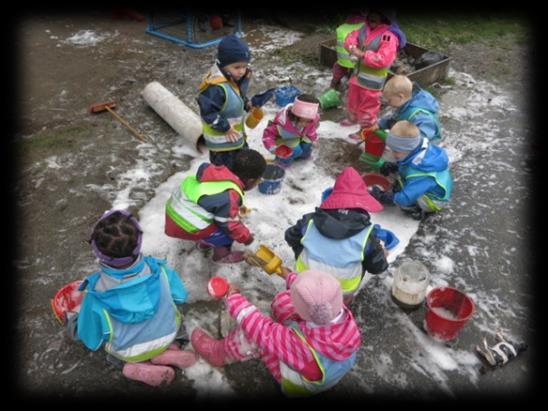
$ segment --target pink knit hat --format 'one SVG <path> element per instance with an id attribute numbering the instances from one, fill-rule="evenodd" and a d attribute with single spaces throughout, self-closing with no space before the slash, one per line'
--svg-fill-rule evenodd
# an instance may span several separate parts
<path id="1" fill-rule="evenodd" d="M 302 101 L 297 97 L 294 101 L 293 105 L 291 109 L 292 113 L 299 117 L 311 120 L 315 119 L 318 113 L 319 103 L 308 102 Z"/>
<path id="2" fill-rule="evenodd" d="M 378 212 L 383 210 L 383 205 L 376 200 L 368 191 L 367 186 L 362 177 L 353 167 L 346 167 L 339 175 L 336 179 L 332 192 L 327 197 L 320 205 L 320 209 L 359 208 L 369 212 Z"/>
<path id="3" fill-rule="evenodd" d="M 329 274 L 324 272 L 313 270 L 307 270 L 298 274 L 290 289 L 291 298 L 296 311 L 300 317 L 307 321 L 312 321 L 317 324 L 322 325 L 329 323 L 332 320 L 340 313 L 343 306 L 343 299 L 341 287 L 339 282 L 336 278 Z"/>

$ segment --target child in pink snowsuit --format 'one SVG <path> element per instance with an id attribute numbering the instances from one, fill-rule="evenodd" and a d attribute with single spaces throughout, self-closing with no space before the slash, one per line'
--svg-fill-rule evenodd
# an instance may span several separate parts
<path id="1" fill-rule="evenodd" d="M 230 362 L 247 360 L 253 358 L 261 358 L 271 374 L 281 386 L 282 392 L 289 396 L 311 395 L 331 388 L 351 369 L 356 359 L 356 352 L 361 342 L 360 332 L 351 312 L 343 303 L 342 292 L 339 282 L 330 274 L 313 270 L 304 271 L 298 275 L 284 268 L 281 276 L 286 278 L 287 290 L 276 294 L 271 306 L 274 319 L 263 314 L 242 295 L 237 288 L 231 285 L 225 300 L 230 315 L 237 320 L 238 325 L 222 340 L 215 340 L 198 327 L 192 332 L 191 341 L 194 348 L 206 361 L 215 366 L 222 366 Z"/>
<path id="2" fill-rule="evenodd" d="M 355 73 L 349 82 L 347 101 L 348 118 L 342 120 L 340 124 L 344 126 L 359 124 L 362 129 L 369 128 L 376 123 L 381 104 L 380 97 L 390 67 L 396 58 L 399 45 L 399 37 L 391 31 L 389 18 L 379 11 L 372 11 L 367 14 L 366 23 L 359 29 L 355 30 L 345 39 L 344 46 L 350 54 L 358 58 L 358 63 Z M 351 134 L 351 138 L 360 138 Z"/>
<path id="3" fill-rule="evenodd" d="M 295 159 L 309 159 L 312 153 L 312 143 L 318 139 L 316 131 L 319 124 L 320 118 L 318 114 L 319 102 L 314 96 L 303 94 L 296 98 L 293 104 L 289 104 L 277 113 L 273 121 L 269 122 L 263 133 L 263 143 L 266 149 L 276 155 L 276 162 L 283 167 L 288 167 Z"/>

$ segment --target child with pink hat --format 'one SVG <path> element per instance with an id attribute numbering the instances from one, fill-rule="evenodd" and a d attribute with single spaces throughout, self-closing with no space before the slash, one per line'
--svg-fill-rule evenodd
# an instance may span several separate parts
<path id="1" fill-rule="evenodd" d="M 286 280 L 286 290 L 277 294 L 272 303 L 273 318 L 262 313 L 242 295 L 238 289 L 232 285 L 224 298 L 230 315 L 239 323 L 224 339 L 215 340 L 200 328 L 196 328 L 191 335 L 191 341 L 194 348 L 206 361 L 215 366 L 222 366 L 231 362 L 242 361 L 253 358 L 260 358 L 276 381 L 280 383 L 282 392 L 288 396 L 303 396 L 312 395 L 331 388 L 352 368 L 356 359 L 356 352 L 361 343 L 360 331 L 351 312 L 344 304 L 339 282 L 331 275 L 321 271 L 311 270 L 296 274 L 283 267 L 280 276 Z"/>
<path id="2" fill-rule="evenodd" d="M 333 188 L 315 211 L 304 215 L 297 223 L 286 230 L 284 239 L 293 249 L 296 260 L 296 270 L 299 272 L 310 269 L 316 269 L 328 272 L 339 280 L 346 302 L 351 301 L 360 289 L 365 271 L 374 274 L 380 274 L 388 268 L 384 249 L 379 240 L 378 227 L 371 222 L 369 213 L 382 211 L 383 207 L 369 192 L 363 179 L 353 167 L 346 167 L 337 177 Z"/>
<path id="3" fill-rule="evenodd" d="M 311 157 L 312 149 L 312 143 L 318 139 L 316 131 L 319 124 L 320 118 L 318 114 L 319 102 L 314 96 L 307 94 L 302 94 L 295 98 L 294 103 L 288 105 L 278 112 L 273 121 L 269 122 L 263 133 L 263 143 L 266 149 L 276 155 L 276 163 L 285 168 L 289 166 L 295 159 L 307 159 Z"/>

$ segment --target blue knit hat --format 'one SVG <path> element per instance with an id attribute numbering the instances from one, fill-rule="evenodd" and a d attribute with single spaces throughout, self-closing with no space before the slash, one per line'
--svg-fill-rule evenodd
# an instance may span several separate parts
<path id="1" fill-rule="evenodd" d="M 250 52 L 246 43 L 237 36 L 233 34 L 225 36 L 218 46 L 217 62 L 221 68 L 223 67 L 236 62 L 250 62 Z"/>

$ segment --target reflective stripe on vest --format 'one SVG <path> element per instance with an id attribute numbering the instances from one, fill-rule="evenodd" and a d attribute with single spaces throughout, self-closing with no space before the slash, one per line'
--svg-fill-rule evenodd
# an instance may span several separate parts
<path id="1" fill-rule="evenodd" d="M 437 114 L 425 109 L 421 108 L 416 108 L 408 114 L 402 113 L 405 114 L 397 117 L 398 121 L 403 120 L 411 121 L 414 116 L 419 113 L 423 113 L 428 115 L 432 117 L 436 125 L 436 133 L 430 141 L 437 140 L 441 140 L 441 124 L 437 115 Z"/>
<path id="2" fill-rule="evenodd" d="M 363 59 L 359 59 L 357 67 L 357 78 L 358 82 L 362 87 L 374 90 L 382 90 L 389 70 L 389 67 L 379 69 L 367 66 L 363 63 Z M 365 51 L 379 51 L 381 37 L 385 33 L 381 33 L 374 37 L 371 41 L 366 44 L 366 29 L 364 25 L 360 31 L 358 45 L 359 49 Z"/>
<path id="3" fill-rule="evenodd" d="M 332 387 L 351 369 L 355 362 L 356 353 L 353 353 L 347 360 L 338 361 L 332 360 L 318 352 L 310 345 L 296 322 L 291 321 L 288 325 L 309 349 L 321 371 L 322 379 L 317 381 L 310 381 L 280 360 L 281 386 L 282 392 L 288 396 L 307 396 L 324 391 Z"/>
<path id="4" fill-rule="evenodd" d="M 342 290 L 345 295 L 354 293 L 359 286 L 362 278 L 363 270 L 362 262 L 365 258 L 365 250 L 367 241 L 371 233 L 373 228 L 372 224 L 353 236 L 345 239 L 331 239 L 322 235 L 316 227 L 311 219 L 301 242 L 304 247 L 296 262 L 296 269 L 298 273 L 308 269 L 315 269 L 329 273 L 339 280 Z"/>
<path id="5" fill-rule="evenodd" d="M 163 352 L 174 340 L 181 324 L 181 314 L 172 300 L 170 300 L 171 294 L 168 277 L 164 267 L 161 265 L 160 282 L 161 286 L 160 305 L 158 310 L 151 319 L 141 322 L 141 329 L 147 329 L 151 323 L 159 321 L 165 322 L 170 321 L 174 321 L 174 330 L 166 335 L 147 341 L 140 343 L 135 343 L 125 348 L 116 348 L 121 339 L 128 339 L 128 324 L 121 323 L 112 318 L 104 308 L 103 313 L 105 317 L 110 331 L 109 341 L 105 345 L 105 351 L 119 359 L 128 362 L 139 362 L 148 360 Z M 129 324 L 129 326 L 138 327 L 138 324 Z"/>
<path id="6" fill-rule="evenodd" d="M 200 182 L 193 175 L 187 177 L 174 192 L 166 204 L 166 211 L 172 220 L 187 232 L 194 233 L 206 228 L 216 220 L 223 221 L 229 220 L 225 218 L 218 218 L 213 214 L 206 210 L 198 204 L 199 199 L 204 195 L 212 195 L 220 193 L 229 189 L 234 189 L 239 195 L 242 200 L 244 195 L 241 189 L 236 183 L 226 180 L 222 181 Z"/>
<path id="7" fill-rule="evenodd" d="M 336 34 L 337 42 L 336 46 L 337 58 L 337 62 L 340 66 L 348 68 L 355 68 L 356 62 L 352 61 L 349 53 L 344 47 L 344 42 L 350 33 L 362 27 L 364 24 L 364 22 L 352 24 L 346 23 L 339 26 L 336 30 Z"/>
<path id="8" fill-rule="evenodd" d="M 213 151 L 227 151 L 241 148 L 245 142 L 245 136 L 243 124 L 244 118 L 244 105 L 243 100 L 238 93 L 229 82 L 222 82 L 216 85 L 221 87 L 225 93 L 225 102 L 219 113 L 221 115 L 226 118 L 229 123 L 238 133 L 238 140 L 234 142 L 229 141 L 226 136 L 226 132 L 215 130 L 213 127 L 202 120 L 203 132 L 204 139 L 208 148 Z"/>

